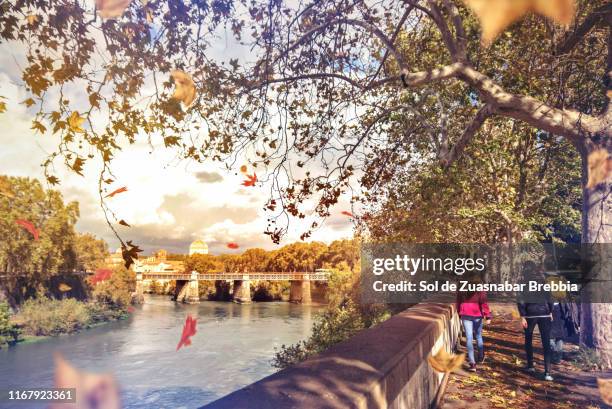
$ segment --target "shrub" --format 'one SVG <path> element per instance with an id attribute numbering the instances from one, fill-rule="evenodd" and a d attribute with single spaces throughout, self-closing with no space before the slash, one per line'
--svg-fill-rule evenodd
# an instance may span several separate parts
<path id="1" fill-rule="evenodd" d="M 99 303 L 109 307 L 107 308 L 119 310 L 125 312 L 130 304 L 132 292 L 135 290 L 135 273 L 124 268 L 114 270 L 109 279 L 95 284 L 92 293 L 93 299 Z"/>
<path id="2" fill-rule="evenodd" d="M 22 306 L 17 316 L 17 320 L 22 323 L 23 328 L 26 333 L 30 335 L 58 335 L 64 333 L 71 333 L 88 326 L 92 320 L 86 304 L 70 298 L 61 300 L 55 300 L 43 297 L 42 298 L 27 300 Z"/>
<path id="3" fill-rule="evenodd" d="M 17 341 L 21 332 L 17 325 L 10 320 L 10 309 L 9 305 L 5 302 L 0 302 L 0 348 L 3 346 Z"/>

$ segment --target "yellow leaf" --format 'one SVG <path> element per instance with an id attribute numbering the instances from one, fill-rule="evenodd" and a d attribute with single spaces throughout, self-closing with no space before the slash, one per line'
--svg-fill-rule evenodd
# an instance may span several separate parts
<path id="1" fill-rule="evenodd" d="M 109 19 L 121 17 L 125 10 L 129 5 L 131 0 L 97 0 L 95 1 L 98 13 L 101 17 Z"/>
<path id="2" fill-rule="evenodd" d="M 173 98 L 182 102 L 188 107 L 192 104 L 196 96 L 196 92 L 195 85 L 190 75 L 181 70 L 175 70 L 170 74 L 174 81 L 175 87 Z"/>
<path id="3" fill-rule="evenodd" d="M 66 292 L 71 290 L 72 288 L 68 285 L 64 283 L 60 283 L 59 287 L 58 287 L 61 292 Z"/>
<path id="4" fill-rule="evenodd" d="M 606 149 L 599 149 L 589 154 L 588 159 L 588 179 L 587 188 L 593 188 L 609 179 L 612 175 L 612 156 Z"/>
<path id="5" fill-rule="evenodd" d="M 459 354 L 449 354 L 446 350 L 442 349 L 435 355 L 433 355 L 428 358 L 428 361 L 433 369 L 439 372 L 445 373 L 446 372 L 452 372 L 460 368 L 465 358 L 465 353 Z"/>
<path id="6" fill-rule="evenodd" d="M 70 116 L 68 119 L 68 123 L 70 131 L 82 133 L 84 132 L 84 130 L 81 126 L 85 120 L 85 118 L 81 117 L 80 116 L 78 112 L 79 111 L 74 111 Z"/>
<path id="7" fill-rule="evenodd" d="M 597 381 L 599 389 L 600 394 L 603 401 L 605 403 L 608 405 L 612 405 L 612 379 L 606 379 L 598 378 Z"/>
<path id="8" fill-rule="evenodd" d="M 575 0 L 463 0 L 468 7 L 470 7 L 479 19 L 482 27 L 482 42 L 487 45 L 491 44 L 496 37 L 509 26 L 513 23 L 521 19 L 529 12 L 533 12 L 541 14 L 552 19 L 561 24 L 570 24 L 573 19 L 575 12 Z"/>
<path id="9" fill-rule="evenodd" d="M 33 25 L 37 22 L 38 22 L 39 17 L 38 16 L 33 14 L 30 14 L 26 16 L 26 20 L 29 26 Z"/>

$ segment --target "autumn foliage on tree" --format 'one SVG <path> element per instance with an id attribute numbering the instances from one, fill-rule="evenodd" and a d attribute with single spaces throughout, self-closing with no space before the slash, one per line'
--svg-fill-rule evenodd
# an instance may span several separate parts
<path id="1" fill-rule="evenodd" d="M 450 175 L 472 146 L 488 136 L 488 126 L 532 128 L 522 133 L 551 141 L 544 149 L 567 143 L 580 155 L 582 202 L 581 234 L 583 243 L 612 243 L 610 156 L 612 149 L 612 57 L 611 26 L 612 4 L 599 0 L 541 2 L 513 2 L 501 17 L 494 9 L 503 1 L 414 0 L 370 2 L 330 0 L 294 3 L 271 1 L 131 1 L 121 13 L 111 15 L 83 1 L 22 0 L 0 5 L 0 39 L 25 45 L 27 58 L 21 77 L 30 97 L 22 102 L 31 109 L 33 130 L 54 134 L 59 146 L 46 163 L 48 182 L 59 183 L 50 166 L 59 160 L 80 174 L 88 161 L 101 161 L 100 190 L 101 198 L 113 182 L 112 159 L 123 146 L 141 139 L 164 145 L 193 160 L 248 161 L 262 183 L 270 183 L 270 224 L 266 233 L 277 243 L 286 232 L 289 217 L 314 217 L 304 239 L 319 225 L 344 193 L 354 202 L 374 203 L 397 172 L 436 164 Z M 601 335 L 610 329 L 611 305 L 592 305 L 584 306 L 584 344 L 598 348 L 608 363 L 612 363 L 612 351 Z M 215 56 L 213 46 L 221 34 L 249 58 L 229 59 Z M 602 270 L 612 257 L 601 255 Z M 135 248 L 122 244 L 128 253 Z"/>

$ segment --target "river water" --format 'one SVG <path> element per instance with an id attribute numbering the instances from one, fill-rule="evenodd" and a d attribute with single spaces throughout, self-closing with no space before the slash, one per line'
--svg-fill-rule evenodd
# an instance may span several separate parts
<path id="1" fill-rule="evenodd" d="M 276 371 L 269 363 L 276 348 L 302 340 L 310 334 L 312 322 L 321 307 L 296 305 L 282 302 L 271 302 L 243 305 L 226 302 L 203 302 L 197 305 L 177 304 L 162 296 L 149 296 L 144 305 L 137 307 L 129 319 L 111 323 L 76 334 L 0 350 L 0 389 L 53 387 L 53 354 L 58 351 L 73 365 L 82 370 L 113 373 L 121 387 L 124 408 L 136 409 L 145 408 L 196 408 L 266 376 Z M 197 334 L 192 337 L 192 345 L 175 351 L 187 313 L 197 317 Z M 42 408 L 47 405 L 21 404 L 12 406 L 0 401 L 0 408 Z"/>

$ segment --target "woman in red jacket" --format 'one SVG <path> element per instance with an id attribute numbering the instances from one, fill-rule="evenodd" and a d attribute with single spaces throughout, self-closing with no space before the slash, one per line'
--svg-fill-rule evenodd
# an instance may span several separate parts
<path id="1" fill-rule="evenodd" d="M 490 323 L 491 312 L 487 303 L 486 292 L 458 292 L 456 307 L 464 328 L 466 336 L 466 344 L 468 353 L 469 365 L 469 370 L 475 372 L 476 370 L 476 362 L 481 363 L 484 361 L 484 347 L 482 335 L 483 319 Z M 473 342 L 474 338 L 476 338 L 478 353 L 477 361 L 475 360 Z"/>

